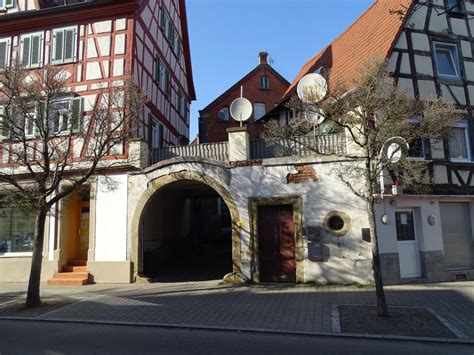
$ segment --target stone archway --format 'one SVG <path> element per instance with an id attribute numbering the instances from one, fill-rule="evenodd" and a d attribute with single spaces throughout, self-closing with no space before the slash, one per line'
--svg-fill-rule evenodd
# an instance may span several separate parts
<path id="1" fill-rule="evenodd" d="M 186 170 L 162 176 L 150 181 L 146 190 L 142 194 L 139 199 L 132 218 L 131 229 L 131 242 L 130 257 L 133 267 L 133 273 L 135 281 L 142 276 L 143 266 L 143 257 L 141 251 L 141 222 L 145 211 L 148 204 L 156 193 L 170 184 L 181 181 L 193 181 L 201 183 L 208 186 L 217 192 L 226 204 L 230 212 L 232 227 L 232 263 L 234 272 L 241 273 L 241 254 L 240 219 L 236 203 L 226 188 L 220 184 L 217 180 L 207 175 L 193 171 Z"/>

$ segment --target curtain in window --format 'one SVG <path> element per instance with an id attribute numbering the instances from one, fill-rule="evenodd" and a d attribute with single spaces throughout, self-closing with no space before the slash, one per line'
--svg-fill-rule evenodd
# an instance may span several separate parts
<path id="1" fill-rule="evenodd" d="M 468 159 L 468 153 L 465 132 L 465 128 L 461 127 L 454 127 L 451 131 L 449 138 L 449 146 L 450 158 L 461 159 Z"/>

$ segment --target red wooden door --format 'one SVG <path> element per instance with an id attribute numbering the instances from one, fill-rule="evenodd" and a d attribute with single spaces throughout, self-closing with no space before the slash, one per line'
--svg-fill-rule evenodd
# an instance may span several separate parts
<path id="1" fill-rule="evenodd" d="M 295 227 L 293 219 L 293 205 L 276 205 L 274 206 L 258 206 L 258 213 L 259 263 L 260 276 L 260 280 L 266 282 L 277 281 L 296 282 L 295 240 Z"/>

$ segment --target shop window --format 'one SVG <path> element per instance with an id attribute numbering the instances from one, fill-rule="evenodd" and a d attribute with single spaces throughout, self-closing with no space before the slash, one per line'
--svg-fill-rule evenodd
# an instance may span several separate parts
<path id="1" fill-rule="evenodd" d="M 457 45 L 450 43 L 434 42 L 435 59 L 437 67 L 437 71 L 439 75 L 448 77 L 459 78 L 460 76 L 460 69 L 458 51 Z"/>
<path id="2" fill-rule="evenodd" d="M 73 62 L 76 60 L 77 29 L 73 27 L 66 28 L 53 30 L 52 63 L 55 64 L 61 64 Z"/>
<path id="3" fill-rule="evenodd" d="M 31 211 L 25 208 L 17 207 L 10 207 L 0 206 L 0 254 L 31 252 L 33 251 L 33 246 L 35 226 L 35 214 Z"/>

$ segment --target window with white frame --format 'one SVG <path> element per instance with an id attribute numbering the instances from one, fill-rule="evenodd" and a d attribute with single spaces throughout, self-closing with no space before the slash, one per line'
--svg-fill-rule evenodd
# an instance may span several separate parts
<path id="1" fill-rule="evenodd" d="M 65 99 L 52 102 L 49 107 L 49 116 L 48 114 L 49 122 L 49 127 L 51 134 L 56 134 L 67 133 L 69 130 L 70 119 L 71 113 L 71 99 Z"/>
<path id="2" fill-rule="evenodd" d="M 12 125 L 12 133 L 13 139 L 33 138 L 35 131 L 36 119 L 38 110 L 36 107 L 32 106 L 27 108 L 18 108 L 14 109 L 12 119 L 11 121 Z"/>
<path id="3" fill-rule="evenodd" d="M 52 34 L 53 38 L 52 45 L 52 64 L 61 64 L 73 62 L 76 60 L 77 34 L 77 27 L 69 27 L 67 28 L 57 29 L 53 30 Z"/>
<path id="4" fill-rule="evenodd" d="M 260 76 L 260 88 L 263 89 L 268 89 L 270 88 L 269 77 L 267 76 Z"/>
<path id="5" fill-rule="evenodd" d="M 9 8 L 13 8 L 15 5 L 14 0 L 0 0 L 0 10 L 5 10 Z"/>
<path id="6" fill-rule="evenodd" d="M 265 105 L 264 103 L 254 103 L 254 108 L 253 106 L 254 114 L 254 120 L 256 121 L 260 119 L 264 116 L 266 112 Z"/>
<path id="7" fill-rule="evenodd" d="M 5 106 L 1 105 L 0 106 L 0 141 L 2 141 L 10 138 L 9 130 L 8 119 L 6 116 L 6 111 Z"/>
<path id="8" fill-rule="evenodd" d="M 451 43 L 439 42 L 434 43 L 435 58 L 437 69 L 439 75 L 448 77 L 459 78 L 460 76 L 460 65 L 459 61 L 458 48 L 456 44 Z"/>
<path id="9" fill-rule="evenodd" d="M 220 109 L 218 113 L 218 119 L 221 121 L 228 121 L 229 119 L 229 109 L 228 107 L 224 107 Z"/>
<path id="10" fill-rule="evenodd" d="M 464 123 L 459 123 L 455 126 L 451 128 L 448 139 L 449 155 L 451 161 L 470 161 L 471 159 L 468 128 L 468 123 L 462 122 Z"/>
<path id="11" fill-rule="evenodd" d="M 0 69 L 10 65 L 10 58 L 11 42 L 10 38 L 2 38 L 4 39 L 0 39 Z"/>
<path id="12" fill-rule="evenodd" d="M 41 67 L 43 63 L 43 32 L 31 33 L 33 34 L 22 35 L 20 38 L 20 56 L 22 65 L 28 68 L 34 68 Z"/>

